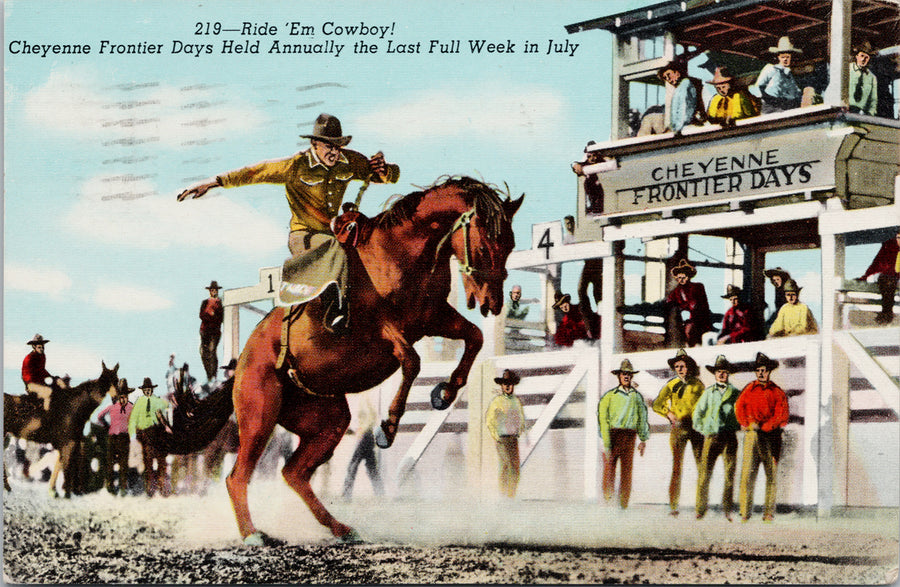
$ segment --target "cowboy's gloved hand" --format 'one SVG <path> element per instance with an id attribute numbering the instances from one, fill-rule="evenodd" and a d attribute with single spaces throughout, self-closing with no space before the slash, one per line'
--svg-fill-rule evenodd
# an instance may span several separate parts
<path id="1" fill-rule="evenodd" d="M 379 151 L 369 159 L 369 163 L 370 169 L 381 177 L 385 176 L 387 172 L 386 164 L 383 153 Z"/>

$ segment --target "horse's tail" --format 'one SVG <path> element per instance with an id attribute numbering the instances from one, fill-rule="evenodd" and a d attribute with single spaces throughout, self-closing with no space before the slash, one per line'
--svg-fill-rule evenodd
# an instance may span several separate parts
<path id="1" fill-rule="evenodd" d="M 173 427 L 171 432 L 167 431 L 160 431 L 153 441 L 161 449 L 170 454 L 190 454 L 205 448 L 217 435 L 229 419 L 234 410 L 232 393 L 234 381 L 233 376 L 202 400 L 198 400 L 191 413 L 182 420 L 177 427 Z"/>

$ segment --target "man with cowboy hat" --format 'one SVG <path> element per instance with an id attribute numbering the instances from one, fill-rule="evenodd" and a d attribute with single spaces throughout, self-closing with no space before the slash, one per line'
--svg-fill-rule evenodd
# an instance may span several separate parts
<path id="1" fill-rule="evenodd" d="M 849 111 L 873 116 L 877 115 L 878 97 L 877 78 L 869 68 L 870 60 L 878 54 L 867 39 L 851 48 L 852 61 L 849 66 Z"/>
<path id="2" fill-rule="evenodd" d="M 755 84 L 762 96 L 762 114 L 784 111 L 799 107 L 801 103 L 802 91 L 797 83 L 791 70 L 792 61 L 795 56 L 802 54 L 802 50 L 794 46 L 788 36 L 781 36 L 776 47 L 769 47 L 769 52 L 776 55 L 777 63 L 773 64 L 766 64 L 761 71 Z"/>
<path id="3" fill-rule="evenodd" d="M 115 494 L 116 490 L 114 486 L 115 473 L 114 468 L 117 464 L 119 468 L 118 475 L 119 479 L 118 491 L 121 496 L 127 495 L 128 460 L 130 449 L 129 422 L 134 405 L 129 401 L 129 394 L 136 388 L 129 388 L 126 379 L 121 379 L 119 383 L 114 401 L 97 415 L 97 420 L 102 423 L 105 416 L 109 415 L 109 423 L 107 429 L 107 474 L 106 487 L 109 492 Z"/>
<path id="4" fill-rule="evenodd" d="M 683 333 L 686 345 L 690 347 L 700 345 L 703 333 L 713 330 L 711 313 L 704 285 L 690 281 L 697 273 L 696 269 L 685 259 L 681 259 L 678 265 L 671 269 L 671 273 L 677 284 L 669 293 L 665 299 L 665 304 L 669 307 L 675 307 L 681 312 L 687 312 L 689 315 L 687 319 L 683 319 Z"/>
<path id="5" fill-rule="evenodd" d="M 692 124 L 699 125 L 706 121 L 706 112 L 703 105 L 702 94 L 702 85 L 700 80 L 687 76 L 687 62 L 683 57 L 672 60 L 658 70 L 657 75 L 659 79 L 668 84 L 674 89 L 670 102 L 667 102 L 668 110 L 665 117 L 669 127 L 676 135 L 680 135 L 685 126 Z"/>
<path id="6" fill-rule="evenodd" d="M 722 325 L 717 344 L 727 344 L 747 342 L 751 342 L 759 339 L 759 330 L 754 310 L 750 305 L 741 301 L 741 288 L 728 283 L 726 294 L 720 297 L 729 300 L 731 305 L 723 316 Z"/>
<path id="7" fill-rule="evenodd" d="M 61 388 L 65 387 L 65 379 L 53 376 L 46 369 L 45 343 L 51 342 L 38 333 L 26 343 L 32 347 L 31 352 L 24 359 L 22 365 L 22 377 L 27 392 L 43 400 L 43 411 L 49 411 L 52 392 L 54 384 Z"/>
<path id="8" fill-rule="evenodd" d="M 569 347 L 573 346 L 575 340 L 590 338 L 582 313 L 578 305 L 571 304 L 571 298 L 569 294 L 563 294 L 558 291 L 555 295 L 555 301 L 551 308 L 560 310 L 562 313 L 562 317 L 557 327 L 554 337 L 554 343 L 558 346 L 565 347 Z"/>
<path id="9" fill-rule="evenodd" d="M 669 491 L 670 515 L 677 516 L 679 500 L 683 458 L 686 446 L 690 442 L 696 465 L 699 470 L 702 453 L 703 439 L 701 434 L 693 429 L 692 416 L 696 404 L 705 389 L 699 378 L 699 368 L 695 360 L 682 348 L 677 351 L 676 355 L 668 360 L 669 367 L 677 374 L 665 384 L 652 405 L 653 411 L 669 420 L 671 426 L 670 440 L 673 462 Z"/>
<path id="10" fill-rule="evenodd" d="M 218 369 L 217 349 L 221 336 L 221 327 L 224 316 L 224 311 L 222 300 L 218 297 L 219 287 L 218 282 L 213 279 L 208 287 L 209 297 L 202 301 L 199 314 L 201 322 L 200 331 L 200 355 L 207 377 L 208 382 L 216 377 Z"/>
<path id="11" fill-rule="evenodd" d="M 499 460 L 499 486 L 503 495 L 511 498 L 515 496 L 519 479 L 520 465 L 518 438 L 525 430 L 526 421 L 521 401 L 514 394 L 514 389 L 521 379 L 513 370 L 505 369 L 501 377 L 493 379 L 500 387 L 500 392 L 489 404 L 486 415 L 486 425 L 496 443 Z"/>
<path id="12" fill-rule="evenodd" d="M 779 266 L 773 269 L 768 269 L 764 271 L 764 275 L 769 279 L 774 288 L 774 309 L 766 323 L 766 331 L 774 321 L 780 309 L 786 302 L 786 298 L 784 292 L 784 285 L 790 277 L 789 273 Z"/>
<path id="13" fill-rule="evenodd" d="M 740 509 L 743 522 L 747 522 L 752 512 L 753 491 L 759 467 L 762 463 L 766 477 L 764 522 L 770 522 L 774 519 L 777 475 L 777 466 L 781 450 L 781 430 L 789 421 L 789 407 L 786 395 L 782 389 L 770 381 L 771 371 L 778 367 L 778 361 L 770 359 L 762 353 L 757 353 L 755 364 L 756 379 L 745 386 L 735 404 L 735 415 L 744 432 L 742 472 L 740 486 Z"/>
<path id="14" fill-rule="evenodd" d="M 856 279 L 860 281 L 866 281 L 869 276 L 878 274 L 877 282 L 881 296 L 881 310 L 874 320 L 880 324 L 888 324 L 894 320 L 894 298 L 898 285 L 898 278 L 900 278 L 900 228 L 898 228 L 894 236 L 883 242 L 873 261 L 862 276 Z"/>
<path id="15" fill-rule="evenodd" d="M 736 120 L 758 116 L 760 111 L 756 100 L 743 85 L 738 84 L 731 75 L 728 67 L 716 67 L 713 78 L 709 83 L 715 87 L 717 94 L 711 99 L 708 109 L 708 118 L 711 123 L 727 126 L 733 126 Z"/>
<path id="16" fill-rule="evenodd" d="M 288 202 L 292 213 L 288 246 L 293 258 L 285 262 L 282 278 L 281 303 L 287 305 L 305 303 L 323 294 L 324 326 L 330 330 L 340 330 L 346 326 L 347 308 L 344 298 L 348 274 L 346 254 L 331 232 L 330 222 L 340 214 L 341 202 L 351 180 L 379 183 L 397 183 L 400 171 L 397 165 L 387 163 L 380 152 L 369 158 L 346 148 L 352 137 L 343 135 L 340 121 L 332 115 L 323 113 L 316 119 L 312 133 L 300 137 L 310 139 L 311 147 L 287 158 L 265 161 L 220 175 L 213 180 L 190 187 L 178 195 L 178 200 L 201 197 L 210 189 L 219 186 L 227 188 L 262 183 L 284 184 Z"/>
<path id="17" fill-rule="evenodd" d="M 721 454 L 725 473 L 725 478 L 722 504 L 726 520 L 731 521 L 738 444 L 737 433 L 740 427 L 735 414 L 735 404 L 741 392 L 729 382 L 729 378 L 734 369 L 724 355 L 718 355 L 714 365 L 707 365 L 706 369 L 715 376 L 715 383 L 706 388 L 694 408 L 692 419 L 694 429 L 704 437 L 699 473 L 696 502 L 696 518 L 701 519 L 707 511 L 710 480 L 717 459 Z"/>
<path id="18" fill-rule="evenodd" d="M 631 490 L 633 458 L 636 436 L 640 441 L 636 447 L 642 457 L 649 434 L 648 413 L 644 398 L 633 385 L 633 377 L 636 372 L 628 359 L 623 359 L 620 368 L 611 371 L 618 379 L 619 384 L 604 394 L 598 405 L 598 420 L 602 442 L 603 475 L 602 480 L 602 488 L 605 501 L 611 501 L 615 490 L 615 474 L 617 462 L 621 461 L 619 488 L 619 504 L 622 509 L 627 508 Z"/>
<path id="19" fill-rule="evenodd" d="M 167 471 L 166 454 L 156 448 L 153 442 L 153 428 L 165 425 L 165 419 L 163 414 L 168 408 L 169 404 L 166 400 L 155 395 L 153 390 L 157 387 L 149 377 L 145 377 L 140 388 L 143 394 L 135 403 L 129 419 L 128 431 L 130 436 L 136 436 L 141 445 L 144 465 L 144 479 L 145 491 L 150 498 L 158 489 L 163 496 L 167 495 L 166 481 Z"/>
<path id="20" fill-rule="evenodd" d="M 784 291 L 786 302 L 779 311 L 769 330 L 768 337 L 793 336 L 797 335 L 814 334 L 818 333 L 816 320 L 807 306 L 799 301 L 799 293 L 802 289 L 793 279 L 789 279 L 785 282 Z"/>

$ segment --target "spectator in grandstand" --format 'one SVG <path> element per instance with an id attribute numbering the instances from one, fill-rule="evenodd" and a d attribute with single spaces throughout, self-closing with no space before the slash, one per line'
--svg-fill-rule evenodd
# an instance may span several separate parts
<path id="1" fill-rule="evenodd" d="M 851 53 L 853 59 L 849 66 L 849 112 L 859 113 L 876 116 L 878 108 L 878 90 L 877 79 L 869 67 L 871 59 L 877 55 L 870 42 L 866 40 L 852 48 Z"/>
<path id="2" fill-rule="evenodd" d="M 619 385 L 604 394 L 598 405 L 598 416 L 599 430 L 602 440 L 602 456 L 603 466 L 602 489 L 605 500 L 610 502 L 615 491 L 615 478 L 616 466 L 620 461 L 619 504 L 622 509 L 627 508 L 631 490 L 633 458 L 636 438 L 640 440 L 637 446 L 638 453 L 643 456 L 649 434 L 648 413 L 644 398 L 633 385 L 633 377 L 636 372 L 628 359 L 624 359 L 619 368 L 611 372 L 618 377 Z"/>
<path id="3" fill-rule="evenodd" d="M 768 337 L 774 337 L 813 334 L 818 333 L 816 320 L 807 306 L 799 301 L 799 292 L 803 289 L 792 279 L 788 279 L 783 287 L 787 303 L 781 307 L 775 320 L 769 330 Z"/>
<path id="4" fill-rule="evenodd" d="M 707 365 L 706 369 L 714 375 L 715 383 L 707 387 L 697 402 L 693 412 L 692 419 L 694 430 L 703 435 L 703 445 L 699 473 L 696 502 L 696 519 L 702 518 L 707 511 L 710 480 L 717 459 L 721 456 L 725 474 L 722 504 L 725 517 L 730 523 L 732 519 L 734 484 L 738 445 L 737 432 L 740 428 L 735 413 L 735 404 L 741 392 L 729 382 L 729 378 L 734 369 L 724 355 L 718 355 L 714 365 Z"/>
<path id="5" fill-rule="evenodd" d="M 512 286 L 509 295 L 510 299 L 507 305 L 506 317 L 514 319 L 523 320 L 526 318 L 529 311 L 527 305 L 540 302 L 538 298 L 532 298 L 522 299 L 522 287 L 517 284 Z"/>
<path id="6" fill-rule="evenodd" d="M 723 316 L 722 325 L 717 344 L 727 344 L 756 341 L 760 339 L 758 324 L 753 308 L 741 300 L 742 289 L 729 283 L 725 294 L 721 298 L 729 300 L 730 306 Z"/>
<path id="7" fill-rule="evenodd" d="M 699 368 L 695 360 L 687 354 L 684 349 L 679 349 L 674 357 L 668 360 L 669 365 L 676 375 L 663 386 L 652 405 L 653 411 L 669 420 L 670 424 L 670 444 L 673 460 L 669 491 L 670 515 L 675 516 L 679 514 L 679 504 L 682 466 L 685 449 L 690 442 L 696 465 L 699 469 L 703 443 L 703 436 L 692 427 L 692 416 L 696 404 L 705 389 L 699 378 Z"/>
<path id="8" fill-rule="evenodd" d="M 699 79 L 688 77 L 687 72 L 687 60 L 676 58 L 659 69 L 657 73 L 660 80 L 672 86 L 674 90 L 669 107 L 669 112 L 666 118 L 676 136 L 680 135 L 685 127 L 689 125 L 701 125 L 706 121 L 707 117 L 702 98 L 702 84 Z"/>
<path id="9" fill-rule="evenodd" d="M 605 158 L 600 150 L 588 150 L 592 145 L 596 144 L 595 141 L 589 141 L 584 149 L 585 154 L 581 162 L 573 162 L 572 167 L 573 172 L 578 176 L 584 178 L 585 208 L 585 213 L 602 213 L 603 207 L 604 190 L 600 180 L 599 173 L 585 174 L 584 169 L 585 166 L 603 162 Z"/>
<path id="10" fill-rule="evenodd" d="M 784 284 L 790 277 L 789 273 L 784 270 L 780 267 L 775 267 L 777 268 L 765 270 L 764 275 L 769 278 L 774 288 L 774 309 L 765 325 L 766 332 L 774 321 L 780 309 L 786 302 L 786 298 L 784 292 Z"/>
<path id="11" fill-rule="evenodd" d="M 670 272 L 678 284 L 669 293 L 665 299 L 665 305 L 669 308 L 677 308 L 682 314 L 687 313 L 687 318 L 680 316 L 683 326 L 683 333 L 686 345 L 692 347 L 700 344 L 703 333 L 713 330 L 711 313 L 704 285 L 691 281 L 698 271 L 683 258 Z"/>
<path id="12" fill-rule="evenodd" d="M 881 296 L 881 311 L 876 317 L 876 323 L 885 324 L 892 322 L 894 317 L 894 298 L 898 285 L 898 277 L 900 277 L 900 228 L 897 233 L 894 237 L 883 242 L 878 252 L 867 270 L 858 280 L 865 281 L 869 276 L 878 274 L 877 282 Z"/>
<path id="13" fill-rule="evenodd" d="M 501 376 L 493 380 L 500 385 L 500 391 L 489 404 L 486 415 L 486 425 L 496 444 L 499 460 L 499 484 L 501 492 L 504 496 L 511 498 L 515 497 L 520 473 L 520 460 L 518 439 L 525 431 L 526 419 L 521 401 L 514 395 L 515 387 L 520 381 L 520 377 L 512 370 L 506 369 Z"/>
<path id="14" fill-rule="evenodd" d="M 802 92 L 791 70 L 792 63 L 795 58 L 802 54 L 802 50 L 794 46 L 788 36 L 782 36 L 779 40 L 777 46 L 769 48 L 769 52 L 775 54 L 778 63 L 765 65 L 758 76 L 756 84 L 762 99 L 762 114 L 774 113 L 796 108 L 801 105 Z"/>
<path id="15" fill-rule="evenodd" d="M 557 325 L 557 329 L 554 335 L 554 343 L 558 346 L 565 347 L 569 347 L 573 346 L 575 340 L 590 338 L 585 322 L 580 309 L 577 305 L 571 304 L 571 298 L 569 294 L 562 294 L 558 292 L 555 295 L 555 301 L 552 307 L 561 311 L 562 315 L 561 319 Z"/>
<path id="16" fill-rule="evenodd" d="M 756 100 L 743 85 L 739 84 L 731 75 L 727 67 L 716 67 L 713 79 L 707 83 L 714 85 L 717 94 L 711 99 L 708 110 L 708 118 L 711 123 L 727 126 L 733 126 L 736 120 L 758 116 L 760 111 Z"/>
<path id="17" fill-rule="evenodd" d="M 748 521 L 752 513 L 753 493 L 759 466 L 763 466 L 766 477 L 763 522 L 770 522 L 774 520 L 777 479 L 777 465 L 780 458 L 783 427 L 789 422 L 789 407 L 786 395 L 780 387 L 770 381 L 771 372 L 779 365 L 778 361 L 770 359 L 762 353 L 757 353 L 755 364 L 756 379 L 745 386 L 735 404 L 735 415 L 744 432 L 742 472 L 740 486 L 740 510 L 743 523 Z"/>

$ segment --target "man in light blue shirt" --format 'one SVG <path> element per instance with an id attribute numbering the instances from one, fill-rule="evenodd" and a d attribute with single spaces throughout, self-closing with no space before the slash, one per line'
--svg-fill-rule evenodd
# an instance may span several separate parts
<path id="1" fill-rule="evenodd" d="M 674 87 L 674 91 L 670 105 L 669 118 L 671 130 L 677 135 L 681 134 L 685 126 L 692 124 L 701 124 L 706 121 L 706 112 L 702 98 L 702 86 L 699 80 L 688 77 L 686 73 L 687 65 L 683 60 L 675 59 L 658 70 L 657 74 L 660 79 Z"/>
<path id="2" fill-rule="evenodd" d="M 793 46 L 788 36 L 782 36 L 776 47 L 770 47 L 769 51 L 777 55 L 777 64 L 766 64 L 762 69 L 755 85 L 758 89 L 762 98 L 762 114 L 784 111 L 799 107 L 801 103 L 802 92 L 791 71 L 791 67 L 794 56 L 802 54 L 802 50 Z"/>

